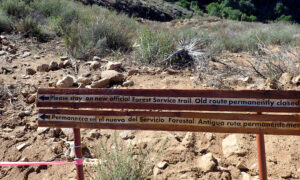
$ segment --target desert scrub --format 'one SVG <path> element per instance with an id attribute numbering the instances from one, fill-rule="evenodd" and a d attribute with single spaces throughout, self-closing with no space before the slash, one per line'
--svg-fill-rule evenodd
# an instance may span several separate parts
<path id="1" fill-rule="evenodd" d="M 34 19 L 28 16 L 26 18 L 22 19 L 19 23 L 17 27 L 18 31 L 19 31 L 26 37 L 34 37 L 38 39 L 40 41 L 46 41 L 49 36 L 49 35 L 39 23 Z"/>
<path id="2" fill-rule="evenodd" d="M 116 12 L 109 11 L 102 8 L 93 6 L 89 11 L 87 6 L 82 12 L 82 16 L 79 20 L 79 22 L 74 22 L 70 27 L 70 32 L 65 34 L 65 41 L 67 46 L 74 57 L 82 59 L 88 59 L 96 55 L 99 56 L 104 56 L 114 51 L 128 52 L 132 49 L 132 45 L 135 37 L 136 22 L 132 19 L 127 17 L 124 15 L 117 15 Z"/>
<path id="3" fill-rule="evenodd" d="M 163 60 L 169 56 L 171 54 L 176 51 L 176 38 L 171 34 L 169 30 L 165 29 L 157 29 L 151 30 L 147 27 L 143 27 L 138 33 L 138 37 L 136 51 L 136 59 L 143 63 L 152 64 L 154 64 L 159 61 Z"/>
<path id="4" fill-rule="evenodd" d="M 63 3 L 59 0 L 35 0 L 30 3 L 32 9 L 36 10 L 40 12 L 45 16 L 47 17 L 54 16 L 60 16 L 63 11 L 65 11 L 64 7 L 65 3 Z M 64 0 L 63 2 L 65 2 Z"/>
<path id="5" fill-rule="evenodd" d="M 281 46 L 298 45 L 299 42 L 293 40 L 293 36 L 300 33 L 299 25 L 286 23 L 273 23 L 269 24 L 253 23 L 227 21 L 220 24 L 215 27 L 211 28 L 212 32 L 211 31 L 210 35 L 213 40 L 211 46 L 214 53 L 219 53 L 225 50 L 232 52 L 253 52 L 259 50 L 260 45 L 268 46 L 271 45 L 283 45 Z"/>
<path id="6" fill-rule="evenodd" d="M 0 33 L 3 32 L 10 32 L 12 29 L 12 24 L 11 20 L 5 13 L 0 10 Z"/>
<path id="7" fill-rule="evenodd" d="M 166 144 L 167 144 L 168 138 L 165 139 L 158 153 L 154 158 L 150 158 L 150 153 L 154 152 L 154 146 L 144 148 L 139 146 L 138 147 L 134 147 L 131 145 L 125 148 L 124 144 L 118 142 L 116 134 L 116 130 L 113 136 L 114 140 L 113 145 L 111 150 L 106 147 L 104 143 L 100 141 L 99 159 L 101 160 L 98 166 L 98 179 L 101 180 L 142 180 L 146 178 L 151 175 L 152 168 L 153 168 L 156 162 L 165 148 Z"/>
<path id="8" fill-rule="evenodd" d="M 21 0 L 3 0 L 1 1 L 0 2 L 0 8 L 9 15 L 14 17 L 19 18 L 26 16 L 28 14 L 29 10 L 28 6 L 26 6 L 25 2 Z"/>

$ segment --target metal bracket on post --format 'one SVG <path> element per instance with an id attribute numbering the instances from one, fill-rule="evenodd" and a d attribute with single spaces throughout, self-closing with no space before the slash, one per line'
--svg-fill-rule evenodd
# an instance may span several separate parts
<path id="1" fill-rule="evenodd" d="M 267 180 L 267 174 L 266 157 L 265 149 L 264 134 L 262 133 L 258 134 L 256 134 L 257 148 L 258 157 L 259 173 L 260 180 Z M 255 113 L 258 115 L 259 115 L 262 113 L 260 112 Z"/>
<path id="2" fill-rule="evenodd" d="M 74 138 L 75 157 L 75 158 L 79 160 L 78 162 L 82 162 L 82 155 L 81 140 L 80 129 L 76 128 L 73 128 Z M 83 164 L 81 163 L 76 163 L 77 180 L 84 180 Z"/>

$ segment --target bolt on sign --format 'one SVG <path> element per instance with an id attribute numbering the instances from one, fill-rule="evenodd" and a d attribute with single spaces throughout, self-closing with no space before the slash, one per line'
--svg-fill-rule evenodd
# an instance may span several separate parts
<path id="1" fill-rule="evenodd" d="M 169 131 L 188 131 L 211 132 L 236 133 L 257 133 L 287 135 L 300 135 L 300 116 L 296 113 L 300 112 L 300 91 L 286 91 L 240 90 L 184 90 L 132 89 L 39 89 L 37 105 L 40 109 L 38 118 L 39 126 L 52 127 L 87 128 L 114 129 L 166 130 Z M 256 115 L 255 112 L 262 112 Z"/>

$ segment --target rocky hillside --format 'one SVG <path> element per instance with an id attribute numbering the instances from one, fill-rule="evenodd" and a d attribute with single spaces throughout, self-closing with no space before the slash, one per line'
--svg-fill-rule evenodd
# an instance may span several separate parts
<path id="1" fill-rule="evenodd" d="M 68 54 L 65 46 L 61 39 L 54 39 L 46 43 L 40 43 L 33 39 L 27 39 L 17 34 L 1 35 L 0 68 L 1 98 L 0 111 L 0 161 L 68 161 L 74 158 L 72 130 L 61 128 L 42 128 L 37 126 L 37 110 L 35 103 L 37 89 L 41 87 L 72 88 L 152 88 L 163 89 L 167 88 L 188 89 L 210 89 L 214 88 L 247 89 L 274 89 L 274 88 L 299 90 L 300 78 L 298 71 L 290 71 L 281 75 L 278 81 L 267 79 L 257 76 L 252 66 L 247 63 L 249 59 L 256 64 L 260 63 L 255 54 L 245 53 L 233 53 L 227 52 L 212 58 L 207 65 L 212 71 L 206 72 L 188 67 L 180 70 L 142 65 L 138 62 L 132 60 L 130 55 L 99 57 L 95 56 L 91 61 L 78 60 L 73 58 Z M 98 175 L 97 166 L 100 140 L 112 153 L 116 148 L 114 141 L 115 136 L 124 147 L 132 146 L 136 148 L 152 148 L 146 159 L 157 159 L 151 168 L 148 179 L 221 179 L 225 180 L 234 179 L 240 179 L 247 180 L 258 179 L 258 168 L 255 135 L 220 134 L 216 133 L 166 132 L 140 131 L 119 131 L 115 134 L 113 130 L 95 130 L 82 129 L 83 154 L 86 159 L 84 167 L 86 179 L 95 179 Z M 266 136 L 266 143 L 268 174 L 268 179 L 299 179 L 300 175 L 299 152 L 300 139 L 296 136 Z M 32 180 L 49 179 L 76 179 L 75 165 L 60 165 L 58 166 L 0 167 L 0 179 L 28 179 Z M 271 47 L 260 52 L 266 57 L 269 53 L 274 58 L 283 57 L 290 62 L 298 62 L 295 67 L 299 65 L 299 47 L 286 50 L 282 47 Z M 194 24 L 193 20 L 167 24 L 172 27 L 184 24 Z M 161 154 L 159 153 L 167 137 L 167 143 Z"/>
<path id="2" fill-rule="evenodd" d="M 121 0 L 123 1 L 115 0 L 78 0 L 85 4 L 93 5 L 94 4 L 101 6 L 127 14 L 130 16 L 143 18 L 151 20 L 166 22 L 164 21 L 170 21 L 179 17 L 191 17 L 193 13 L 193 11 L 187 9 L 175 4 L 168 3 L 168 2 L 152 0 Z"/>

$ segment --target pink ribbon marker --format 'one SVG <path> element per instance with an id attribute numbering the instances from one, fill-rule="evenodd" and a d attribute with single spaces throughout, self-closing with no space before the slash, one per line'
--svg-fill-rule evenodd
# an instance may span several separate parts
<path id="1" fill-rule="evenodd" d="M 46 162 L 0 162 L 0 166 L 22 166 L 39 165 L 56 165 L 71 164 L 75 164 L 82 165 L 83 163 L 83 161 L 81 160 L 77 160 L 70 162 L 66 161 L 62 161 Z"/>

